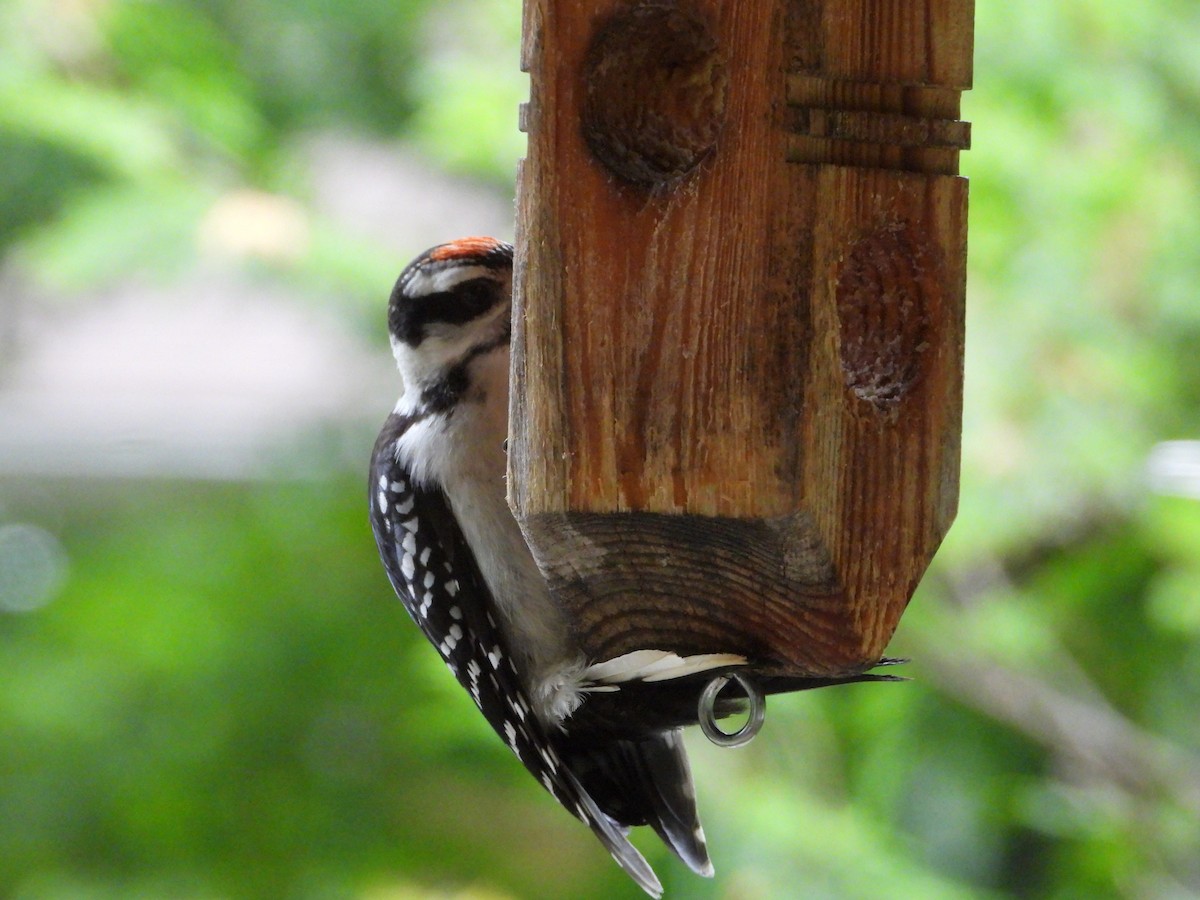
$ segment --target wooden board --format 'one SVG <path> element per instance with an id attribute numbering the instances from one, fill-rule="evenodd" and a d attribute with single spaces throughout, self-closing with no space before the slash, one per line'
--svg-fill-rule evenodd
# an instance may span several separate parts
<path id="1" fill-rule="evenodd" d="M 510 500 L 540 563 L 576 619 L 584 646 L 596 659 L 647 646 L 689 652 L 742 651 L 773 673 L 825 675 L 858 671 L 878 659 L 954 514 L 957 492 L 962 375 L 966 184 L 955 172 L 970 131 L 958 118 L 960 91 L 970 85 L 971 0 L 827 0 L 823 2 L 573 2 L 526 0 L 523 64 L 531 75 L 531 100 L 521 113 L 530 148 L 519 177 Z"/>

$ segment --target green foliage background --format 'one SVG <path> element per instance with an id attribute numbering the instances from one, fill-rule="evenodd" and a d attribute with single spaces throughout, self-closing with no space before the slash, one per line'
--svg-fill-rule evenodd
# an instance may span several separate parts
<path id="1" fill-rule="evenodd" d="M 671 897 L 1197 897 L 1200 883 L 1200 502 L 1149 491 L 1144 463 L 1156 443 L 1200 434 L 1200 5 L 1184 0 L 1099 4 L 1078 0 L 978 0 L 976 89 L 964 99 L 975 141 L 962 166 L 971 183 L 968 361 L 961 516 L 895 638 L 892 653 L 913 656 L 909 685 L 856 686 L 773 701 L 765 733 L 744 752 L 718 752 L 694 738 L 696 776 L 719 877 L 702 882 L 642 840 Z M 633 897 L 638 895 L 586 833 L 515 766 L 390 597 L 364 520 L 362 470 L 372 436 L 363 431 L 355 465 L 331 453 L 318 480 L 196 483 L 41 481 L 0 483 L 0 520 L 33 522 L 57 535 L 71 574 L 54 603 L 30 613 L 0 613 L 0 895 L 8 897 Z M 410 141 L 449 168 L 508 192 L 522 145 L 514 110 L 527 89 L 516 67 L 519 3 L 286 0 L 9 0 L 0 6 L 0 255 L 59 298 L 136 274 L 169 284 L 196 265 L 196 223 L 224 192 L 247 186 L 309 202 L 295 156 L 304 135 L 330 128 Z M 304 256 L 254 265 L 257 276 L 309 296 L 336 296 L 384 354 L 379 305 L 403 260 L 318 218 Z"/>

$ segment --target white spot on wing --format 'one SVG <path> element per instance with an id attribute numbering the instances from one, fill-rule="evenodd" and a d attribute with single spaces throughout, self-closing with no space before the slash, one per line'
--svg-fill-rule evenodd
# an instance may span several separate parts
<path id="1" fill-rule="evenodd" d="M 522 722 L 524 722 L 526 717 L 526 710 L 519 704 L 513 703 L 512 707 L 514 711 Z"/>

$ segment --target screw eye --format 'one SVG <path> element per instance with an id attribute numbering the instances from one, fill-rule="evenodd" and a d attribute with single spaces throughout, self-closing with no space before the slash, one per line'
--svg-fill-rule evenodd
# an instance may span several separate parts
<path id="1" fill-rule="evenodd" d="M 756 684 L 746 676 L 735 673 L 716 677 L 710 681 L 701 694 L 698 705 L 698 717 L 701 730 L 710 741 L 718 746 L 730 748 L 743 746 L 749 743 L 760 731 L 765 719 L 765 697 Z M 749 703 L 748 720 L 735 732 L 724 732 L 717 723 L 716 700 L 721 692 L 731 680 L 736 681 L 744 693 Z"/>

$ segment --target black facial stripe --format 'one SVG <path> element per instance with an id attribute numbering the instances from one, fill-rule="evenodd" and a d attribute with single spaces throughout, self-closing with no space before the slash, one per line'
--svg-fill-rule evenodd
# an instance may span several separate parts
<path id="1" fill-rule="evenodd" d="M 421 409 L 431 413 L 441 413 L 453 408 L 465 392 L 469 384 L 465 365 L 461 363 L 450 368 L 443 376 L 425 387 L 421 394 Z"/>
<path id="2" fill-rule="evenodd" d="M 444 375 L 426 386 L 421 392 L 421 409 L 427 413 L 438 413 L 452 410 L 466 392 L 469 385 L 468 367 L 474 359 L 497 348 L 508 344 L 511 338 L 511 324 L 493 340 L 475 347 L 460 361 L 445 371 Z"/>
<path id="3" fill-rule="evenodd" d="M 403 342 L 416 347 L 427 335 L 429 324 L 439 323 L 461 325 L 480 317 L 505 299 L 499 283 L 490 276 L 482 276 L 456 285 L 452 290 L 415 297 L 407 296 L 404 283 L 398 283 L 389 302 L 388 324 L 390 332 Z"/>

